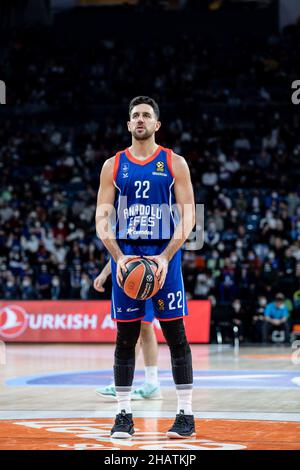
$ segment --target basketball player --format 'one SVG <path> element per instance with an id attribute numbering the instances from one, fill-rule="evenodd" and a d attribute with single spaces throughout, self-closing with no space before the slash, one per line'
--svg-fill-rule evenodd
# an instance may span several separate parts
<path id="1" fill-rule="evenodd" d="M 146 308 L 145 317 L 142 319 L 141 324 L 140 341 L 138 341 L 135 352 L 136 358 L 139 352 L 139 347 L 141 346 L 143 354 L 145 367 L 145 382 L 143 386 L 136 389 L 132 392 L 131 399 L 135 400 L 146 399 L 162 399 L 158 378 L 157 356 L 158 358 L 158 347 L 156 337 L 153 326 L 154 314 L 151 300 L 146 301 L 146 302 Z M 109 261 L 94 281 L 94 288 L 99 292 L 104 292 L 104 285 L 108 277 L 111 273 L 111 263 Z M 114 384 L 97 389 L 96 393 L 103 397 L 116 397 L 116 392 Z"/>
<path id="2" fill-rule="evenodd" d="M 111 255 L 112 283 L 112 319 L 117 322 L 117 336 L 115 354 L 114 375 L 118 405 L 118 412 L 111 433 L 112 438 L 130 438 L 134 433 L 130 398 L 135 366 L 135 347 L 140 334 L 141 320 L 144 316 L 146 302 L 129 298 L 122 289 L 122 273 L 127 271 L 126 263 L 139 255 L 152 260 L 158 265 L 156 273 L 159 282 L 160 290 L 152 298 L 155 315 L 159 319 L 163 333 L 170 349 L 172 369 L 178 400 L 178 406 L 175 422 L 166 435 L 171 438 L 188 438 L 195 435 L 194 419 L 191 406 L 193 377 L 191 350 L 186 338 L 183 319 L 187 314 L 187 308 L 181 268 L 181 248 L 195 224 L 195 211 L 193 190 L 188 166 L 184 158 L 157 144 L 155 140 L 155 134 L 160 127 L 158 104 L 150 97 L 140 96 L 133 99 L 129 106 L 129 114 L 128 129 L 132 136 L 131 146 L 105 161 L 101 171 L 96 213 L 96 232 Z M 175 225 L 174 215 L 171 206 L 175 201 L 179 209 L 179 219 Z"/>

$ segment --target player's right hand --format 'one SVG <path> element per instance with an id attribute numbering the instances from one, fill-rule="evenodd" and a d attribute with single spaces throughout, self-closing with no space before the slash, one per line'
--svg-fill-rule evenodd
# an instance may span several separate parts
<path id="1" fill-rule="evenodd" d="M 165 282 L 168 270 L 169 261 L 168 260 L 166 256 L 162 254 L 158 255 L 148 256 L 144 256 L 144 258 L 149 259 L 153 261 L 157 264 L 156 277 L 158 278 L 159 286 L 160 290 L 162 288 Z"/>
<path id="2" fill-rule="evenodd" d="M 97 290 L 99 292 L 103 292 L 105 291 L 104 287 L 103 287 L 107 279 L 108 278 L 101 273 L 95 278 L 93 285 L 95 290 Z"/>
<path id="3" fill-rule="evenodd" d="M 122 288 L 123 284 L 123 273 L 127 272 L 127 269 L 126 264 L 130 261 L 139 257 L 135 255 L 121 255 L 117 260 L 117 268 L 116 277 L 118 285 Z"/>

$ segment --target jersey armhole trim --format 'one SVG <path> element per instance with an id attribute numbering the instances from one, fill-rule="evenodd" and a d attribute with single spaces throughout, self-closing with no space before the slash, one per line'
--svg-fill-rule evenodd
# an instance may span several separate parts
<path id="1" fill-rule="evenodd" d="M 173 179 L 175 178 L 172 165 L 172 150 L 170 149 L 166 149 L 167 155 L 167 165 L 171 175 Z"/>
<path id="2" fill-rule="evenodd" d="M 119 167 L 120 156 L 121 152 L 117 152 L 115 158 L 113 174 L 113 179 L 115 183 L 116 181 L 117 175 Z"/>

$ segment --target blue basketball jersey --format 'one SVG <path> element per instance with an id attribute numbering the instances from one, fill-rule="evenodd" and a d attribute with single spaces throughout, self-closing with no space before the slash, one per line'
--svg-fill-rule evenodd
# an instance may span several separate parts
<path id="1" fill-rule="evenodd" d="M 172 171 L 171 150 L 158 146 L 156 152 L 145 160 L 141 161 L 133 157 L 127 149 L 116 154 L 114 172 L 114 182 L 116 189 L 115 209 L 117 214 L 115 224 L 116 238 L 123 254 L 137 256 L 158 255 L 162 253 L 172 236 L 179 216 L 176 207 L 172 211 L 172 206 L 175 202 L 174 185 L 174 176 Z M 166 279 L 163 287 L 150 299 L 146 301 L 129 298 L 118 284 L 116 280 L 117 263 L 111 257 L 112 281 L 112 291 L 111 316 L 114 321 L 127 322 L 140 320 L 145 321 L 152 321 L 153 316 L 162 321 L 168 321 L 186 316 L 188 312 L 181 268 L 181 250 L 178 250 L 169 263 Z M 151 301 L 153 311 L 150 317 L 146 315 Z"/>
<path id="2" fill-rule="evenodd" d="M 171 158 L 172 150 L 158 146 L 156 152 L 145 160 L 141 161 L 132 156 L 129 149 L 116 153 L 114 172 L 114 183 L 117 190 L 115 202 L 115 207 L 117 216 L 115 226 L 117 240 L 131 241 L 135 240 L 160 242 L 158 241 L 169 240 L 173 234 L 175 225 L 174 212 L 171 205 L 175 204 L 174 181 Z"/>

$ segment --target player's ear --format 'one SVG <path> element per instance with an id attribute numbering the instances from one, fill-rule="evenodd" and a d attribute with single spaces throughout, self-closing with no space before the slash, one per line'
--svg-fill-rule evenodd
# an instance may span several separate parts
<path id="1" fill-rule="evenodd" d="M 156 123 L 156 129 L 154 130 L 158 131 L 159 130 L 161 126 L 161 123 L 162 122 L 158 121 Z"/>
<path id="2" fill-rule="evenodd" d="M 127 126 L 129 133 L 131 131 L 130 122 L 131 121 L 127 121 Z"/>

